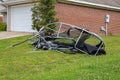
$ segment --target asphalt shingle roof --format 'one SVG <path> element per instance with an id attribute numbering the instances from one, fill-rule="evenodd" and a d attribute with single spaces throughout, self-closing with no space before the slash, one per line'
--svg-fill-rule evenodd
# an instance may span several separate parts
<path id="1" fill-rule="evenodd" d="M 106 5 L 116 7 L 120 7 L 120 0 L 75 0 L 78 1 L 82 1 L 89 2 L 93 3 Z"/>

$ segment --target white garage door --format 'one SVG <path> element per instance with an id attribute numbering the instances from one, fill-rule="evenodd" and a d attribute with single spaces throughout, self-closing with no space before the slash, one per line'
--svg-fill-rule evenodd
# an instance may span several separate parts
<path id="1" fill-rule="evenodd" d="M 32 28 L 31 24 L 32 26 L 32 20 L 30 19 L 32 19 L 31 15 L 32 17 L 32 12 L 31 11 L 32 5 L 29 4 L 28 6 L 28 4 L 26 5 L 12 6 L 11 9 L 11 30 L 13 31 L 26 32 L 33 32 Z"/>

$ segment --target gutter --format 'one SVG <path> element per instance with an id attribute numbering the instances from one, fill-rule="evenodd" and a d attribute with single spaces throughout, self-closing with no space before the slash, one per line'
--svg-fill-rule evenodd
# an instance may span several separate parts
<path id="1" fill-rule="evenodd" d="M 12 1 L 7 1 L 3 2 L 4 5 L 8 5 L 9 6 L 21 4 L 31 3 L 33 1 L 31 0 L 24 0 L 16 1 L 18 0 L 14 0 Z"/>
<path id="2" fill-rule="evenodd" d="M 75 5 L 80 6 L 89 7 L 99 9 L 108 10 L 113 11 L 120 12 L 120 7 L 116 7 L 102 4 L 93 3 L 84 1 L 72 0 L 58 0 L 58 2 L 62 3 Z"/>
<path id="3" fill-rule="evenodd" d="M 5 9 L 1 9 L 0 12 L 1 13 L 7 12 L 7 11 L 6 7 Z"/>

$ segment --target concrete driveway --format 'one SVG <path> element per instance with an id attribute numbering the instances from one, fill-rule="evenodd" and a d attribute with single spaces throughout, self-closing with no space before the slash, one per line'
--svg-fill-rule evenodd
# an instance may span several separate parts
<path id="1" fill-rule="evenodd" d="M 28 35 L 32 34 L 33 33 L 21 32 L 0 32 L 0 39 L 12 38 L 15 37 Z"/>

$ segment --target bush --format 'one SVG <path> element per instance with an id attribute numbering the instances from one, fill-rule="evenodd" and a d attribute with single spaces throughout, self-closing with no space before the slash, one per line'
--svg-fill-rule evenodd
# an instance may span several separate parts
<path id="1" fill-rule="evenodd" d="M 32 9 L 33 14 L 32 15 L 32 20 L 33 26 L 32 24 L 33 29 L 37 30 L 38 32 L 40 28 L 44 26 L 45 26 L 50 23 L 57 22 L 58 20 L 59 19 L 54 16 L 56 16 L 55 5 L 57 2 L 57 0 L 34 0 L 35 2 L 35 3 Z M 50 30 L 46 29 L 45 34 L 46 35 L 50 35 L 54 32 L 51 30 Z M 52 24 L 54 25 L 49 25 L 48 27 L 54 30 L 56 29 L 56 25 Z"/>
<path id="2" fill-rule="evenodd" d="M 7 27 L 6 23 L 0 23 L 0 31 L 6 31 L 6 27 Z"/>

